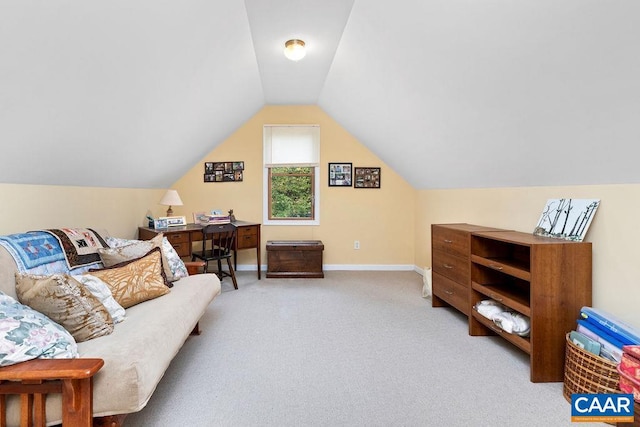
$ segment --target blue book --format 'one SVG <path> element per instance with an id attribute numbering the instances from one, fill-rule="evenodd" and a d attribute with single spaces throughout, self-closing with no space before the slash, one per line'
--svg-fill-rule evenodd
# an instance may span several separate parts
<path id="1" fill-rule="evenodd" d="M 640 331 L 637 329 L 612 315 L 601 310 L 590 307 L 582 307 L 580 317 L 588 323 L 594 325 L 607 332 L 609 335 L 625 345 L 636 345 L 640 344 Z"/>
<path id="2" fill-rule="evenodd" d="M 623 342 L 617 339 L 606 330 L 601 328 L 596 324 L 588 322 L 585 320 L 579 319 L 577 322 L 578 325 L 584 327 L 593 334 L 598 336 L 609 343 L 622 351 L 622 347 L 625 346 Z"/>

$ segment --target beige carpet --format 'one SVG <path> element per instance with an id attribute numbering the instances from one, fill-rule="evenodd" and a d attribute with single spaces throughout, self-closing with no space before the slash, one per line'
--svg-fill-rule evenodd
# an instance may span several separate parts
<path id="1" fill-rule="evenodd" d="M 450 308 L 431 308 L 431 300 L 421 298 L 422 277 L 414 272 L 344 272 L 328 271 L 325 279 L 257 279 L 254 272 L 239 272 L 239 290 L 234 290 L 228 277 L 223 283 L 223 292 L 211 305 L 201 321 L 202 336 L 190 337 L 174 361 L 145 409 L 128 417 L 124 426 L 546 426 L 570 426 L 570 406 L 562 397 L 562 383 L 530 383 L 528 356 L 497 337 L 468 337 L 466 318 Z"/>

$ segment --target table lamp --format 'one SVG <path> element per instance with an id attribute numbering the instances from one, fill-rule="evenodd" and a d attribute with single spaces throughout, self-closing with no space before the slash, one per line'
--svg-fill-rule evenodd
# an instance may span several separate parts
<path id="1" fill-rule="evenodd" d="M 162 205 L 169 206 L 166 213 L 168 218 L 173 215 L 172 206 L 182 206 L 183 203 L 177 191 L 169 188 L 162 198 L 159 203 Z"/>

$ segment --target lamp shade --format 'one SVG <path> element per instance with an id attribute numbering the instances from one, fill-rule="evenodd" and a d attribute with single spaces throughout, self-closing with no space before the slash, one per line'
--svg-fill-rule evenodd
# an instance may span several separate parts
<path id="1" fill-rule="evenodd" d="M 177 191 L 175 190 L 169 189 L 165 194 L 160 201 L 161 205 L 169 206 L 167 212 L 167 216 L 173 215 L 172 206 L 182 206 L 183 203 Z"/>
<path id="2" fill-rule="evenodd" d="M 183 203 L 177 191 L 178 190 L 170 190 L 172 189 L 168 190 L 167 191 L 163 197 L 160 202 L 161 205 L 170 206 L 181 206 L 184 204 Z"/>

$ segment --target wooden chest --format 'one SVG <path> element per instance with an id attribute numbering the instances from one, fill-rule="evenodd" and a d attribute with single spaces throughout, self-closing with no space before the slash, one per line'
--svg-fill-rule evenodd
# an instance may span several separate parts
<path id="1" fill-rule="evenodd" d="M 267 278 L 323 278 L 322 257 L 324 246 L 322 242 L 317 240 L 291 240 L 287 241 L 268 241 L 266 246 L 267 254 Z"/>

